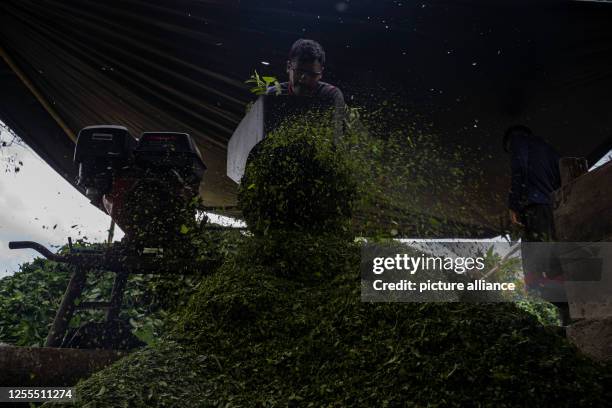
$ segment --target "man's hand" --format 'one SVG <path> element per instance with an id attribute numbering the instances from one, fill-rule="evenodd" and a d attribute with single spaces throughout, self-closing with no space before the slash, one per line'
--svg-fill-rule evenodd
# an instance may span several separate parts
<path id="1" fill-rule="evenodd" d="M 519 221 L 519 217 L 516 211 L 515 211 L 511 209 L 509 211 L 510 219 L 511 223 L 515 225 L 517 225 L 523 227 L 524 225 Z"/>

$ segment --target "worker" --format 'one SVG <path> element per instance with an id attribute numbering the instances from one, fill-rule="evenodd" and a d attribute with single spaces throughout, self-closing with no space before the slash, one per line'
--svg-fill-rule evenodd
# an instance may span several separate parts
<path id="1" fill-rule="evenodd" d="M 320 44 L 310 39 L 299 39 L 292 45 L 290 49 L 286 68 L 289 80 L 267 89 L 266 95 L 284 95 L 316 98 L 334 107 L 334 141 L 338 141 L 342 134 L 343 121 L 345 117 L 346 107 L 343 95 L 339 88 L 326 82 L 321 81 L 325 67 L 326 59 L 325 52 Z"/>
<path id="2" fill-rule="evenodd" d="M 503 138 L 503 148 L 511 157 L 511 185 L 508 201 L 510 221 L 523 229 L 522 244 L 522 255 L 525 284 L 528 291 L 537 293 L 558 307 L 561 321 L 564 326 L 569 322 L 569 310 L 562 279 L 560 266 L 555 257 L 552 244 L 537 244 L 555 241 L 556 237 L 553 215 L 552 192 L 560 188 L 559 155 L 551 146 L 525 126 L 517 125 L 507 129 Z"/>

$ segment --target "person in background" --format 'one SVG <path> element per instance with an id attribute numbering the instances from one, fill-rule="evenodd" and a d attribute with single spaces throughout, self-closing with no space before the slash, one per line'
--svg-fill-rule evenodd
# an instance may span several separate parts
<path id="1" fill-rule="evenodd" d="M 560 188 L 559 155 L 555 149 L 531 131 L 527 126 L 516 125 L 507 129 L 503 138 L 503 148 L 511 157 L 511 186 L 508 199 L 510 222 L 523 228 L 522 248 L 523 267 L 526 287 L 530 291 L 538 293 L 558 307 L 562 325 L 569 323 L 569 310 L 562 281 L 560 266 L 555 261 L 551 245 L 537 245 L 543 242 L 553 242 L 556 238 L 553 214 L 552 192 Z"/>
<path id="2" fill-rule="evenodd" d="M 325 52 L 322 46 L 314 40 L 306 39 L 299 39 L 290 48 L 286 69 L 288 76 L 288 81 L 268 88 L 265 95 L 282 95 L 317 98 L 327 103 L 335 108 L 334 117 L 335 139 L 336 143 L 341 138 L 343 122 L 346 112 L 346 106 L 343 94 L 338 87 L 322 81 L 326 60 Z"/>

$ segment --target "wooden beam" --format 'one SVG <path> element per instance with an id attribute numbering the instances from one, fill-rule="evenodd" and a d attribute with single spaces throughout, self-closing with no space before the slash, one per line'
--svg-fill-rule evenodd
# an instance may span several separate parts
<path id="1" fill-rule="evenodd" d="M 0 55 L 11 69 L 34 96 L 43 107 L 51 116 L 71 140 L 76 143 L 77 138 L 73 131 L 71 130 L 51 105 L 37 89 L 25 74 L 0 45 Z"/>
<path id="2" fill-rule="evenodd" d="M 103 350 L 47 348 L 0 346 L 0 385 L 5 386 L 73 386 L 81 379 L 87 378 L 115 361 L 128 353 L 109 350 Z"/>

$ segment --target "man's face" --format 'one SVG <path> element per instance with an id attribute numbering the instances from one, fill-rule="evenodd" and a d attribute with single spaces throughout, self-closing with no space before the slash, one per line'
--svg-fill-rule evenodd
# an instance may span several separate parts
<path id="1" fill-rule="evenodd" d="M 295 60 L 288 61 L 287 70 L 289 77 L 289 83 L 291 84 L 294 95 L 311 95 L 316 91 L 318 83 L 322 76 L 323 68 L 319 61 L 314 61 L 308 62 Z"/>

